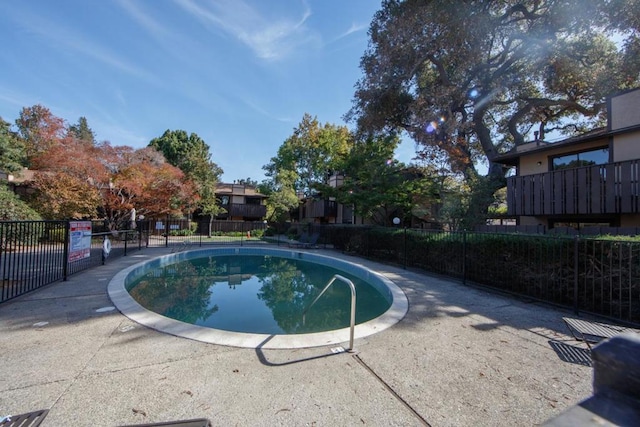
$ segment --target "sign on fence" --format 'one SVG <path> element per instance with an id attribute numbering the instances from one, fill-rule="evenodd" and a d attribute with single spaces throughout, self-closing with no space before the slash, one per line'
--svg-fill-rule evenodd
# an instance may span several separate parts
<path id="1" fill-rule="evenodd" d="M 91 221 L 71 221 L 69 224 L 70 228 L 69 251 L 68 261 L 71 262 L 77 261 L 82 259 L 90 257 L 91 242 L 92 226 Z"/>

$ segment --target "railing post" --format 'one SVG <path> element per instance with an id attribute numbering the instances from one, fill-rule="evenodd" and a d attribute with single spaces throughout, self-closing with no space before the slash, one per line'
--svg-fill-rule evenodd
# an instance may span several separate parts
<path id="1" fill-rule="evenodd" d="M 574 302 L 574 311 L 577 316 L 579 313 L 579 299 L 578 301 L 579 295 L 578 289 L 579 277 L 579 258 L 578 254 L 580 235 L 576 235 L 574 238 L 574 255 L 573 259 L 574 267 L 574 290 L 573 294 Z"/>
<path id="2" fill-rule="evenodd" d="M 63 259 L 63 281 L 66 281 L 68 276 L 68 257 L 69 253 L 70 227 L 70 221 L 65 221 L 65 234 L 64 238 Z"/>
<path id="3" fill-rule="evenodd" d="M 169 232 L 170 228 L 169 219 L 169 215 L 166 216 L 166 221 L 164 229 L 165 229 L 165 247 L 168 247 L 169 245 Z"/>
<path id="4" fill-rule="evenodd" d="M 467 250 L 467 234 L 466 230 L 463 230 L 463 237 L 462 258 L 462 279 L 463 285 L 466 285 L 466 279 L 467 273 L 466 275 L 467 254 L 466 256 Z"/>
<path id="5" fill-rule="evenodd" d="M 106 259 L 105 251 L 104 249 L 105 247 L 106 235 L 103 235 L 102 247 L 101 254 L 101 265 L 105 265 Z"/>
<path id="6" fill-rule="evenodd" d="M 303 325 L 305 324 L 306 314 L 308 311 L 330 287 L 337 279 L 342 281 L 349 286 L 351 295 L 350 314 L 350 330 L 349 351 L 353 351 L 354 347 L 354 335 L 356 312 L 356 291 L 354 283 L 350 280 L 339 274 L 335 274 L 323 289 L 309 305 L 303 311 L 302 317 L 303 321 Z"/>
<path id="7" fill-rule="evenodd" d="M 405 225 L 404 230 L 404 259 L 403 266 L 406 271 L 407 265 L 407 228 Z"/>

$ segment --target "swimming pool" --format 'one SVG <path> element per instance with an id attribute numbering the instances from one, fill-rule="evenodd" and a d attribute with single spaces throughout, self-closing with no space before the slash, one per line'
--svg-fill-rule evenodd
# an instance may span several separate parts
<path id="1" fill-rule="evenodd" d="M 223 316 L 210 316 L 213 320 L 207 321 L 206 313 L 217 311 L 218 307 L 207 301 L 212 288 L 220 296 L 225 290 L 221 287 L 208 288 L 209 277 L 202 281 L 189 279 L 190 286 L 183 286 L 166 292 L 161 288 L 156 288 L 156 293 L 189 295 L 195 289 L 199 296 L 189 303 L 197 307 L 187 311 L 185 321 L 194 323 L 193 318 L 200 318 L 199 324 L 191 324 L 178 320 L 185 315 L 184 308 L 166 310 L 167 303 L 161 294 L 155 303 L 149 303 L 149 297 L 140 297 L 134 287 L 133 292 L 143 304 L 138 303 L 128 291 L 145 276 L 143 282 L 146 286 L 150 275 L 163 275 L 162 271 L 174 271 L 178 268 L 194 272 L 193 263 L 200 259 L 209 264 L 209 272 L 213 275 L 222 272 L 227 276 L 229 289 L 240 283 L 250 284 L 249 277 L 236 276 L 240 271 L 233 271 L 233 264 L 244 260 L 258 259 L 280 261 L 277 265 L 288 265 L 287 274 L 301 274 L 291 270 L 291 265 L 318 266 L 320 270 L 336 271 L 358 281 L 363 281 L 376 290 L 377 298 L 384 300 L 379 313 L 360 313 L 355 332 L 355 338 L 364 337 L 388 328 L 403 318 L 408 308 L 406 296 L 393 282 L 362 265 L 310 252 L 270 248 L 232 247 L 193 250 L 167 255 L 132 266 L 118 273 L 110 282 L 108 288 L 110 298 L 122 313 L 136 322 L 163 332 L 200 341 L 224 345 L 253 348 L 294 348 L 330 345 L 349 341 L 349 328 L 338 324 L 337 329 L 317 331 L 317 326 L 301 325 L 298 314 L 279 314 L 278 325 L 264 325 L 266 329 L 243 329 L 246 322 L 241 321 L 239 328 Z M 273 296 L 267 294 L 271 291 L 278 291 L 267 287 L 260 297 L 273 303 Z M 318 312 L 326 318 L 332 318 L 326 306 Z M 336 283 L 333 287 L 339 295 L 340 288 L 347 285 Z M 237 308 L 230 310 L 236 316 L 244 310 Z M 364 296 L 366 302 L 363 306 L 376 305 Z M 265 289 L 265 278 L 270 276 L 261 276 L 263 292 Z M 255 313 L 263 309 L 253 309 L 243 311 Z M 154 311 L 164 312 L 170 316 L 164 316 Z M 215 326 L 221 317 L 222 323 Z M 335 313 L 345 311 L 338 308 Z"/>

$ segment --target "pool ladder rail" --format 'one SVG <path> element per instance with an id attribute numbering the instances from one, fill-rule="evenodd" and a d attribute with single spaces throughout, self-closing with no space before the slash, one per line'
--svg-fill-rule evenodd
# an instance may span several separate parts
<path id="1" fill-rule="evenodd" d="M 323 289 L 320 293 L 312 302 L 303 312 L 303 325 L 304 325 L 307 312 L 319 299 L 329 288 L 337 279 L 345 283 L 349 286 L 351 293 L 350 327 L 350 339 L 348 351 L 353 351 L 354 334 L 355 324 L 356 300 L 356 292 L 355 287 L 352 281 L 338 274 L 335 274 Z"/>

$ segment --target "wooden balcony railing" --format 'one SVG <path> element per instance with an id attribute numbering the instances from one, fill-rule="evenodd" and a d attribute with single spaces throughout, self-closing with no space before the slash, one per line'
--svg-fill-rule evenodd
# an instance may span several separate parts
<path id="1" fill-rule="evenodd" d="M 310 200 L 305 203 L 304 208 L 304 214 L 305 218 L 318 218 L 337 217 L 337 202 L 329 200 Z"/>
<path id="2" fill-rule="evenodd" d="M 587 215 L 640 213 L 640 159 L 623 162 L 561 170 L 540 174 L 510 177 L 507 181 L 507 202 L 509 215 Z"/>
<path id="3" fill-rule="evenodd" d="M 263 218 L 266 214 L 266 206 L 262 205 L 244 204 L 239 204 L 231 203 L 228 209 L 229 211 L 228 216 L 236 217 L 255 218 Z"/>

